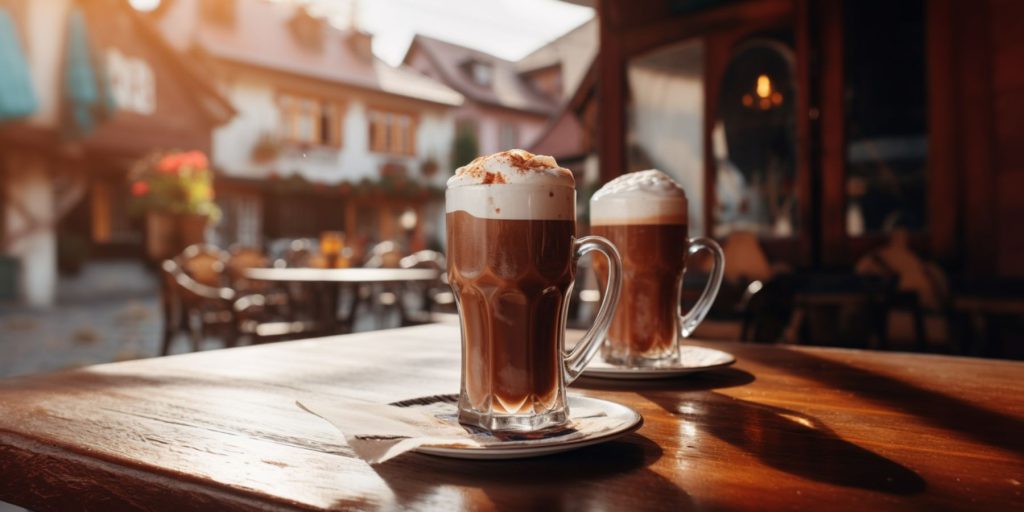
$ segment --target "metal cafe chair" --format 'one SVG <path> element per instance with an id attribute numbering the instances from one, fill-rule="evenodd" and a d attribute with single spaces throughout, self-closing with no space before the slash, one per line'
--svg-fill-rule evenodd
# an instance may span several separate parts
<path id="1" fill-rule="evenodd" d="M 226 268 L 229 257 L 228 253 L 215 246 L 208 244 L 195 244 L 186 248 L 180 255 L 175 258 L 180 267 L 190 278 L 203 285 L 216 287 L 227 284 Z"/>
<path id="2" fill-rule="evenodd" d="M 232 282 L 229 270 L 231 259 L 228 253 L 215 246 L 204 244 L 188 246 L 177 258 L 165 261 L 161 264 L 163 308 L 165 318 L 161 354 L 166 355 L 177 334 L 188 333 L 193 351 L 199 350 L 202 340 L 211 334 L 219 335 L 227 347 L 234 347 L 244 333 L 255 333 L 266 309 L 266 301 L 263 293 L 242 293 L 231 287 Z M 243 265 L 235 261 L 236 268 Z"/>
<path id="3" fill-rule="evenodd" d="M 369 256 L 363 266 L 369 268 L 394 268 L 400 266 L 401 254 L 398 244 L 390 240 L 377 243 L 369 252 Z"/>
<path id="4" fill-rule="evenodd" d="M 364 284 L 357 287 L 353 290 L 353 300 L 368 305 L 376 318 L 378 324 L 383 322 L 382 316 L 386 310 L 398 306 L 401 311 L 402 293 L 405 287 L 398 285 Z M 374 245 L 368 252 L 367 259 L 362 265 L 366 268 L 399 268 L 402 255 L 396 242 L 389 240 L 385 240 Z M 355 311 L 358 304 L 354 304 L 351 310 Z"/>
<path id="5" fill-rule="evenodd" d="M 402 326 L 415 325 L 434 322 L 434 313 L 455 313 L 454 297 L 448 284 L 446 271 L 447 266 L 444 254 L 430 250 L 422 250 L 402 258 L 399 263 L 401 268 L 420 268 L 437 270 L 439 274 L 435 281 L 426 283 L 411 283 L 410 285 L 415 291 L 419 291 L 421 307 L 421 311 L 409 312 L 402 303 L 398 305 Z"/>
<path id="6" fill-rule="evenodd" d="M 287 317 L 294 322 L 303 320 L 301 313 L 305 311 L 318 311 L 317 297 L 313 286 L 305 285 L 298 283 L 286 283 L 281 286 L 287 298 L 288 306 L 288 312 Z M 311 239 L 296 239 L 289 242 L 288 247 L 273 263 L 273 267 L 286 268 L 305 268 L 312 267 L 317 256 L 318 250 Z M 313 320 L 311 317 L 304 320 Z"/>
<path id="7" fill-rule="evenodd" d="M 230 288 L 203 284 L 186 272 L 178 260 L 165 260 L 161 266 L 161 270 L 163 285 L 162 298 L 164 314 L 164 324 L 161 356 L 169 353 L 171 344 L 178 334 L 185 333 L 189 335 L 192 351 L 198 351 L 202 340 L 214 324 L 214 319 L 223 324 L 225 345 L 233 346 L 237 343 L 239 334 L 238 319 L 234 305 L 236 294 Z"/>
<path id="8" fill-rule="evenodd" d="M 258 294 L 263 296 L 265 304 L 276 312 L 284 314 L 288 312 L 289 306 L 289 296 L 286 290 L 269 282 L 255 281 L 245 277 L 246 270 L 257 268 L 265 268 L 270 266 L 270 259 L 261 249 L 248 246 L 236 245 L 229 248 L 229 256 L 226 266 L 226 272 L 232 289 L 241 294 Z"/>
<path id="9" fill-rule="evenodd" d="M 260 268 L 269 266 L 269 259 L 261 249 L 254 247 L 236 245 L 229 248 L 225 269 L 232 288 L 239 292 L 248 290 L 261 291 L 266 289 L 265 283 L 250 280 L 245 277 L 245 271 L 252 268 Z"/>

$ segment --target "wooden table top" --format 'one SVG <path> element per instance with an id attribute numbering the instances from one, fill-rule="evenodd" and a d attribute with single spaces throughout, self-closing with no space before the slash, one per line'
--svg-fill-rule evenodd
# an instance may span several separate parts
<path id="1" fill-rule="evenodd" d="M 375 467 L 358 460 L 328 423 L 297 408 L 295 400 L 304 396 L 350 396 L 386 401 L 457 391 L 460 353 L 457 326 L 432 325 L 110 364 L 47 375 L 0 380 L 0 499 L 38 510 L 97 509 L 193 510 L 288 509 L 531 509 L 678 510 L 698 509 L 803 510 L 1022 510 L 1024 500 L 1024 363 L 938 356 L 812 348 L 785 348 L 733 343 L 706 343 L 737 355 L 735 367 L 673 380 L 638 382 L 580 380 L 572 391 L 628 404 L 646 417 L 642 429 L 620 440 L 559 455 L 516 461 L 457 461 L 411 453 Z"/>
<path id="2" fill-rule="evenodd" d="M 245 277 L 256 280 L 265 281 L 310 282 L 361 283 L 420 281 L 429 281 L 437 279 L 439 275 L 439 271 L 431 269 L 415 268 L 333 268 L 329 269 L 313 268 L 254 268 L 245 270 Z"/>

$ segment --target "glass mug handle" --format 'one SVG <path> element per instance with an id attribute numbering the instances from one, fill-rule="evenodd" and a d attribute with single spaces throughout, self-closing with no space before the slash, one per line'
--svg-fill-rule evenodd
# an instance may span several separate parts
<path id="1" fill-rule="evenodd" d="M 592 327 L 571 350 L 563 353 L 563 375 L 566 386 L 576 380 L 590 361 L 596 355 L 609 328 L 618 304 L 622 279 L 621 258 L 615 246 L 605 238 L 596 236 L 587 236 L 574 241 L 574 263 L 589 252 L 598 251 L 608 259 L 608 277 L 601 304 Z"/>
<path id="2" fill-rule="evenodd" d="M 680 334 L 684 339 L 689 337 L 706 316 L 719 291 L 724 271 L 724 254 L 720 246 L 713 239 L 702 237 L 689 239 L 688 258 L 701 250 L 708 250 L 713 255 L 713 264 L 710 276 L 702 294 L 688 313 L 680 316 Z M 679 298 L 682 299 L 683 284 L 680 280 Z"/>

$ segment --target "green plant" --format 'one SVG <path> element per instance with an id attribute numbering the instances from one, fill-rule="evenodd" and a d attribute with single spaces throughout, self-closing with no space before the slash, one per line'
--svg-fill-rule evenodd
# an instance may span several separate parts
<path id="1" fill-rule="evenodd" d="M 473 160 L 478 156 L 479 150 L 477 138 L 473 130 L 468 127 L 464 126 L 459 128 L 453 143 L 453 166 L 456 168 L 467 164 Z"/>
<path id="2" fill-rule="evenodd" d="M 153 212 L 176 214 L 189 214 L 205 216 L 212 221 L 218 220 L 221 212 L 214 200 L 213 175 L 206 155 L 199 151 L 158 151 L 144 157 L 135 164 L 129 174 L 132 198 L 130 205 L 131 213 L 138 214 Z"/>

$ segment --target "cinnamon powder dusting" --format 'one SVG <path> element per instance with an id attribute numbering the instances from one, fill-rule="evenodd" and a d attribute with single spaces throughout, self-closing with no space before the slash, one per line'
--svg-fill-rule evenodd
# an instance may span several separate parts
<path id="1" fill-rule="evenodd" d="M 518 174 L 522 175 L 533 171 L 557 168 L 557 163 L 551 156 L 536 155 L 520 150 L 509 150 L 487 157 L 478 157 L 467 165 L 459 169 L 458 175 L 468 176 L 482 184 L 503 184 L 508 182 L 506 176 L 500 172 L 492 172 L 485 169 L 484 162 L 487 158 L 494 158 L 502 160 Z"/>
<path id="2" fill-rule="evenodd" d="M 478 169 L 473 170 L 482 172 L 483 178 L 481 182 L 483 184 L 502 184 L 506 183 L 506 179 L 503 174 L 485 171 Z M 473 175 L 472 170 L 469 174 Z"/>
<path id="3" fill-rule="evenodd" d="M 502 154 L 508 163 L 520 174 L 539 169 L 548 169 L 554 167 L 558 166 L 551 157 L 545 157 L 540 155 L 536 155 L 523 151 L 510 150 Z"/>

